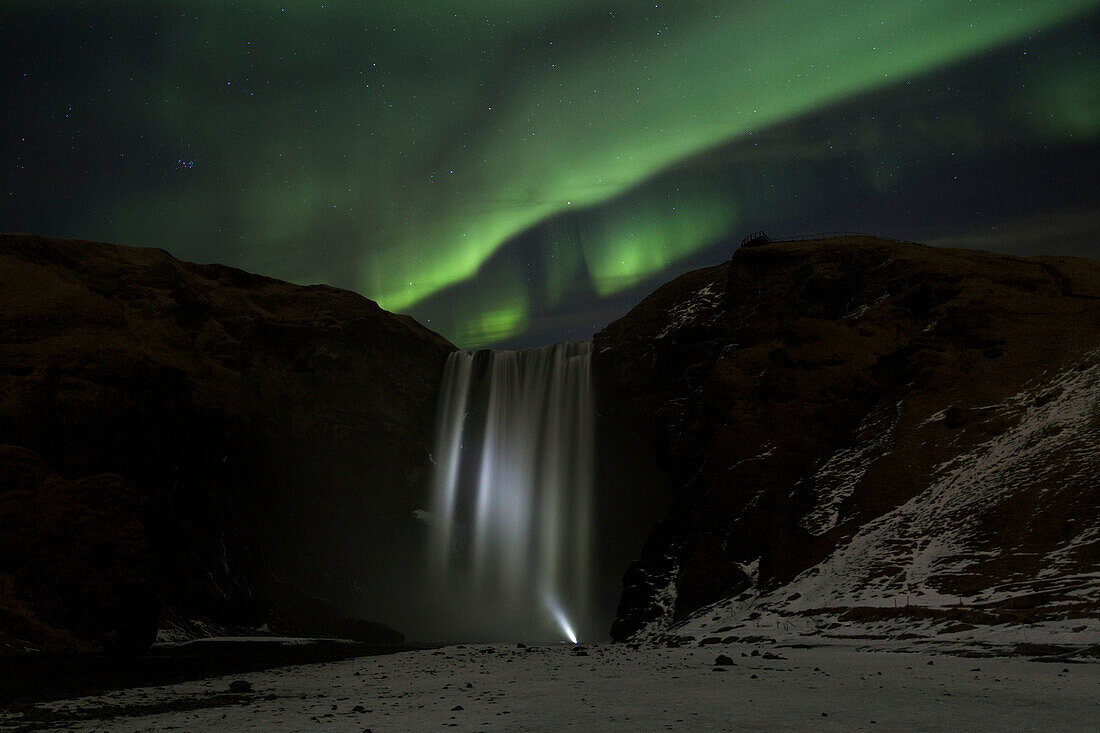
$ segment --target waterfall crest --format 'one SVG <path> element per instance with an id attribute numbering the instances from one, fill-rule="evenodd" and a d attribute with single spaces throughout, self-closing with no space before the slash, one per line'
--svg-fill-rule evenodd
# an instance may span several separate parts
<path id="1" fill-rule="evenodd" d="M 592 503 L 594 420 L 590 343 L 563 343 L 522 351 L 456 351 L 449 357 L 440 395 L 432 482 L 430 575 L 443 628 L 466 639 L 564 639 L 579 625 L 586 629 L 589 621 L 592 563 Z"/>

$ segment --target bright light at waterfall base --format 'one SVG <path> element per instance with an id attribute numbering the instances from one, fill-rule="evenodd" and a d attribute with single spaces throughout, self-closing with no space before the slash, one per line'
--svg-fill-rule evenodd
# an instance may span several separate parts
<path id="1" fill-rule="evenodd" d="M 519 351 L 456 351 L 449 356 L 441 388 L 431 506 L 420 518 L 432 518 L 430 585 L 440 589 L 440 597 L 457 600 L 472 613 L 454 614 L 451 600 L 440 602 L 440 623 L 457 638 L 511 636 L 528 639 L 565 637 L 577 644 L 577 627 L 584 631 L 592 614 L 594 551 L 594 400 L 591 373 L 591 342 L 572 342 Z"/>
<path id="2" fill-rule="evenodd" d="M 555 599 L 547 595 L 545 601 L 547 608 L 561 629 L 570 641 L 574 644 L 578 643 L 576 635 L 567 617 L 562 609 Z"/>

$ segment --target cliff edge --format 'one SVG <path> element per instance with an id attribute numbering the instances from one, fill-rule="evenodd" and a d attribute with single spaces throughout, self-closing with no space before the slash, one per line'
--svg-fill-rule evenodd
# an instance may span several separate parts
<path id="1" fill-rule="evenodd" d="M 853 237 L 817 241 L 772 243 L 738 250 L 730 262 L 684 275 L 658 290 L 595 337 L 595 369 L 603 397 L 637 424 L 635 439 L 651 446 L 669 479 L 664 484 L 671 505 L 628 570 L 613 635 L 616 639 L 738 638 L 785 633 L 829 636 L 857 623 L 863 637 L 966 635 L 1005 623 L 1050 625 L 1051 633 L 1080 637 L 1100 631 L 1100 313 L 1100 262 L 1062 257 L 1021 258 Z"/>
<path id="2" fill-rule="evenodd" d="M 0 235 L 0 446 L 0 536 L 0 646 L 10 651 L 142 648 L 159 628 L 170 637 L 255 628 L 298 634 L 334 634 L 393 642 L 401 635 L 355 618 L 397 622 L 405 611 L 418 536 L 412 511 L 422 505 L 436 395 L 447 355 L 455 347 L 409 318 L 390 314 L 360 295 L 325 286 L 298 286 L 227 267 L 183 262 L 160 250 L 27 235 Z"/>

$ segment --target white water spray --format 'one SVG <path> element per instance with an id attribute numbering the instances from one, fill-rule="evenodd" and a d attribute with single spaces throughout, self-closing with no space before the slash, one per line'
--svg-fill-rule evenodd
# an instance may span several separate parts
<path id="1" fill-rule="evenodd" d="M 592 549 L 593 408 L 589 343 L 565 343 L 524 351 L 457 351 L 449 357 L 441 391 L 432 490 L 432 582 L 443 605 L 444 625 L 470 638 L 541 637 L 563 633 L 576 644 L 576 634 L 565 608 L 575 617 L 589 613 Z"/>

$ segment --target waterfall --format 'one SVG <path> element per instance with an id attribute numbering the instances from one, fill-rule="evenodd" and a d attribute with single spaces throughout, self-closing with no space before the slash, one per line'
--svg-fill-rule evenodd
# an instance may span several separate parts
<path id="1" fill-rule="evenodd" d="M 575 627 L 587 631 L 591 613 L 593 441 L 594 423 L 590 343 L 564 343 L 523 351 L 455 351 L 448 359 L 440 396 L 432 482 L 430 574 L 431 592 L 440 604 L 436 614 L 442 629 L 460 639 L 562 639 L 573 636 Z"/>

